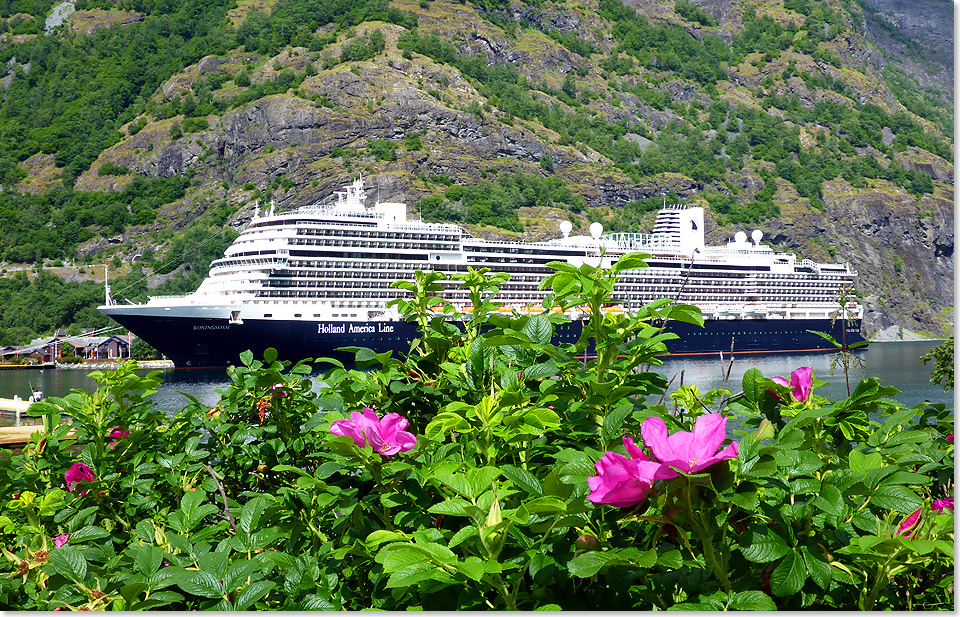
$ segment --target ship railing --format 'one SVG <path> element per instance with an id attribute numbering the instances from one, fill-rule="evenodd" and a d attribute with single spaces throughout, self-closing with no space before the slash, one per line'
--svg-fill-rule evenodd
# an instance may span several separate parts
<path id="1" fill-rule="evenodd" d="M 368 211 L 364 209 L 359 209 L 347 208 L 340 206 L 304 206 L 295 211 L 296 214 L 302 214 L 326 216 L 334 215 L 349 216 L 358 218 L 377 219 L 384 218 L 384 213 Z"/>
<path id="2" fill-rule="evenodd" d="M 464 239 L 464 245 L 475 245 L 473 244 L 514 246 L 528 248 L 532 247 L 547 248 L 588 248 L 596 249 L 598 244 L 594 241 L 588 242 L 581 244 L 562 244 L 554 241 L 536 242 L 525 242 L 521 240 L 486 240 L 482 238 L 469 237 Z"/>
<path id="3" fill-rule="evenodd" d="M 462 230 L 462 228 L 456 225 L 439 223 L 415 222 L 413 223 L 399 223 L 391 226 L 391 229 L 405 231 L 418 231 L 425 230 L 434 231 L 457 232 Z"/>
<path id="4" fill-rule="evenodd" d="M 659 234 L 615 233 L 602 236 L 601 241 L 608 245 L 612 243 L 618 248 L 626 250 L 653 250 L 677 252 L 681 251 L 681 244 L 676 240 L 665 235 Z"/>
<path id="5" fill-rule="evenodd" d="M 172 294 L 170 295 L 152 296 L 148 296 L 148 301 L 159 300 L 182 299 L 186 299 L 190 298 L 193 294 Z"/>

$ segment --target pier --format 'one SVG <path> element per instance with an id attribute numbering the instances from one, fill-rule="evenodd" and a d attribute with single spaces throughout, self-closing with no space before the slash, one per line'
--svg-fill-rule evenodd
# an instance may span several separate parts
<path id="1" fill-rule="evenodd" d="M 0 398 L 0 413 L 13 412 L 19 417 L 26 414 L 27 410 L 31 404 L 29 401 L 16 399 Z"/>

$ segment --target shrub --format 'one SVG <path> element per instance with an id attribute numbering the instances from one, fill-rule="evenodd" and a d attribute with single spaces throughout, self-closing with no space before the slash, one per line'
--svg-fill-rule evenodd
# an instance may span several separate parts
<path id="1" fill-rule="evenodd" d="M 940 403 L 903 408 L 890 398 L 897 390 L 868 377 L 844 400 L 829 401 L 815 394 L 821 383 L 807 367 L 773 379 L 748 369 L 737 394 L 725 389 L 703 392 L 686 383 L 664 403 L 667 380 L 649 369 L 665 349 L 665 319 L 703 324 L 698 309 L 661 299 L 629 315 L 604 314 L 620 272 L 644 266 L 645 254 L 622 257 L 611 271 L 559 263 L 543 284 L 554 292 L 541 314 L 501 314 L 495 294 L 507 275 L 469 269 L 449 282 L 433 271 L 393 284 L 404 296 L 391 303 L 420 330 L 405 355 L 357 350 L 354 369 L 330 361 L 315 392 L 309 364 L 280 362 L 272 348 L 258 361 L 249 351 L 227 373 L 231 383 L 213 409 L 194 400 L 170 419 L 145 398 L 158 384 L 159 371 L 139 376 L 133 361 L 110 373 L 93 372 L 97 391 L 47 399 L 34 407 L 45 423 L 20 455 L 0 457 L 0 493 L 13 497 L 2 501 L 0 603 L 22 610 L 147 610 L 407 610 L 559 609 L 654 610 L 939 609 L 953 607 L 953 413 Z M 570 320 L 552 307 L 582 307 L 586 315 L 578 342 L 554 346 L 553 328 Z M 463 314 L 433 294 L 444 284 L 458 284 L 473 306 Z M 443 312 L 463 326 L 436 317 Z"/>

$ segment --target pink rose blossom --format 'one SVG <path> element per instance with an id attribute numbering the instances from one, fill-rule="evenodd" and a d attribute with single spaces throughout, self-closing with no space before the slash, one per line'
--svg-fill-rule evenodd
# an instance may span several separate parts
<path id="1" fill-rule="evenodd" d="M 53 538 L 54 546 L 56 548 L 60 548 L 64 546 L 68 543 L 69 538 L 69 534 L 62 534 L 64 535 L 57 536 Z"/>
<path id="2" fill-rule="evenodd" d="M 946 498 L 935 500 L 931 503 L 931 510 L 938 512 L 943 512 L 944 509 L 954 510 L 954 497 L 946 497 Z"/>
<path id="3" fill-rule="evenodd" d="M 692 432 L 679 431 L 668 436 L 668 429 L 663 419 L 655 416 L 645 420 L 641 426 L 641 431 L 644 443 L 651 451 L 655 458 L 662 463 L 662 468 L 656 475 L 657 480 L 676 477 L 680 474 L 671 467 L 686 474 L 693 474 L 725 459 L 734 458 L 738 455 L 738 445 L 735 441 L 719 452 L 718 450 L 726 438 L 726 418 L 718 413 L 701 415 L 697 418 Z"/>
<path id="4" fill-rule="evenodd" d="M 922 508 L 917 510 L 902 521 L 897 530 L 897 535 L 903 536 L 909 539 L 914 535 L 920 523 Z"/>
<path id="5" fill-rule="evenodd" d="M 65 473 L 65 480 L 69 491 L 73 492 L 78 485 L 82 483 L 88 483 L 95 480 L 96 476 L 92 470 L 85 464 L 81 462 L 76 462 Z M 88 491 L 84 490 L 78 494 L 81 496 L 85 495 Z"/>
<path id="6" fill-rule="evenodd" d="M 944 439 L 949 442 L 953 442 L 954 440 L 954 433 L 952 433 Z"/>
<path id="7" fill-rule="evenodd" d="M 116 426 L 112 432 L 107 437 L 116 439 L 117 440 L 109 443 L 108 442 L 108 446 L 112 447 L 119 443 L 119 440 L 124 438 L 130 435 L 130 430 L 121 430 L 121 426 Z"/>
<path id="8" fill-rule="evenodd" d="M 777 384 L 788 387 L 793 387 L 792 396 L 799 402 L 804 402 L 810 395 L 812 388 L 812 383 L 813 367 L 801 367 L 792 372 L 790 380 L 780 377 L 772 377 L 771 379 Z"/>
<path id="9" fill-rule="evenodd" d="M 412 449 L 416 443 L 415 435 L 404 430 L 409 426 L 408 420 L 396 413 L 387 414 L 381 419 L 371 408 L 364 408 L 362 413 L 352 412 L 349 420 L 344 419 L 335 421 L 331 426 L 330 430 L 334 435 L 351 437 L 358 447 L 364 447 L 366 442 L 377 452 L 384 456 L 391 456 L 400 452 L 406 452 Z"/>
<path id="10" fill-rule="evenodd" d="M 657 474 L 662 467 L 661 463 L 650 461 L 634 443 L 631 437 L 623 436 L 623 442 L 631 459 L 614 452 L 606 452 L 594 466 L 598 475 L 588 478 L 588 484 L 591 492 L 587 497 L 594 503 L 611 505 L 620 508 L 632 507 L 644 501 L 652 489 Z"/>

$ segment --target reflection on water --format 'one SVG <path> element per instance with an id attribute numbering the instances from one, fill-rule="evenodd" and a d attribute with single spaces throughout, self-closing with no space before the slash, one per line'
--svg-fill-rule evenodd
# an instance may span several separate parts
<path id="1" fill-rule="evenodd" d="M 921 342 L 874 343 L 856 355 L 863 361 L 863 369 L 852 367 L 849 371 L 850 391 L 852 392 L 864 377 L 878 377 L 883 385 L 896 387 L 902 392 L 892 398 L 910 407 L 924 401 L 943 402 L 951 407 L 953 403 L 953 393 L 945 393 L 941 386 L 929 383 L 932 364 L 924 365 L 919 358 L 937 343 Z M 835 401 L 847 397 L 847 386 L 842 366 L 835 366 L 831 374 L 831 362 L 836 354 L 782 354 L 736 355 L 726 387 L 735 393 L 741 391 L 743 373 L 752 368 L 757 368 L 767 377 L 779 376 L 789 379 L 791 372 L 801 366 L 814 367 L 814 378 L 828 383 L 815 391 L 819 395 Z M 702 391 L 722 387 L 723 374 L 729 365 L 729 353 L 721 367 L 720 356 L 667 359 L 662 367 L 656 369 L 669 379 L 674 378 L 670 391 L 674 391 L 680 386 L 680 372 L 683 371 L 683 383 L 693 383 Z"/>
<path id="2" fill-rule="evenodd" d="M 952 407 L 953 393 L 944 393 L 941 387 L 929 382 L 931 365 L 924 366 L 918 359 L 936 343 L 923 341 L 918 342 L 876 343 L 859 353 L 864 363 L 866 376 L 878 376 L 883 384 L 898 388 L 902 393 L 893 397 L 908 407 L 927 400 L 946 403 Z M 816 392 L 834 401 L 846 397 L 846 387 L 842 368 L 837 368 L 831 377 L 831 354 L 757 354 L 735 356 L 727 388 L 735 392 L 740 392 L 743 374 L 750 368 L 757 367 L 766 376 L 789 376 L 792 371 L 801 366 L 812 366 L 815 370 L 815 377 L 828 383 Z M 219 391 L 227 389 L 229 382 L 224 369 L 166 369 L 162 373 L 163 383 L 153 397 L 158 407 L 166 411 L 175 411 L 187 405 L 189 401 L 183 394 L 191 395 L 207 406 L 214 406 L 219 400 Z M 40 387 L 47 396 L 63 396 L 74 389 L 93 391 L 95 384 L 84 371 L 68 370 L 24 371 L 0 371 L 0 398 L 12 398 L 15 393 L 26 399 L 32 386 Z M 719 356 L 713 357 L 666 358 L 663 366 L 653 368 L 673 381 L 669 391 L 675 391 L 681 383 L 694 384 L 702 391 L 721 387 L 728 361 L 721 364 Z M 850 375 L 851 391 L 862 378 L 862 373 L 855 368 Z M 0 417 L 0 426 L 14 424 L 15 420 L 9 411 Z M 319 387 L 314 374 L 314 390 Z"/>

